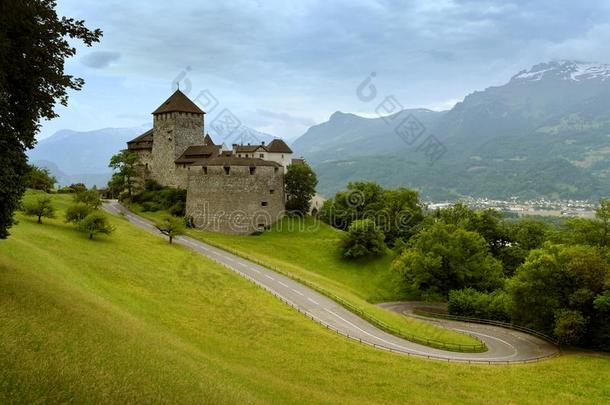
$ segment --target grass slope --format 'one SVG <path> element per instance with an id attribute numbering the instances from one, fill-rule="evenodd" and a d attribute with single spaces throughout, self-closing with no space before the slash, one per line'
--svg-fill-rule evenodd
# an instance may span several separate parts
<path id="1" fill-rule="evenodd" d="M 381 258 L 351 261 L 342 259 L 337 246 L 342 232 L 323 223 L 309 218 L 302 220 L 285 218 L 270 230 L 258 236 L 239 236 L 189 229 L 187 232 L 189 236 L 236 253 L 283 273 L 306 281 L 320 290 L 334 295 L 347 302 L 363 313 L 368 319 L 380 321 L 398 331 L 404 336 L 414 336 L 420 339 L 428 339 L 449 344 L 476 345 L 480 342 L 467 335 L 459 333 L 382 309 L 372 304 L 376 302 L 394 301 L 408 298 L 408 293 L 397 288 L 400 284 L 396 274 L 389 268 L 393 257 L 389 254 Z M 137 205 L 132 208 L 150 219 L 157 220 L 165 214 L 160 212 L 142 212 Z"/>
<path id="2" fill-rule="evenodd" d="M 34 220 L 21 217 L 10 238 L 0 242 L 0 403 L 64 402 L 179 403 L 444 403 L 452 402 L 601 403 L 610 398 L 610 356 L 572 353 L 553 360 L 536 364 L 505 367 L 450 364 L 405 357 L 376 350 L 331 333 L 238 276 L 196 254 L 138 230 L 119 217 L 111 219 L 117 231 L 109 237 L 91 241 L 57 219 L 38 226 Z M 65 206 L 67 199 L 61 195 L 55 204 Z"/>

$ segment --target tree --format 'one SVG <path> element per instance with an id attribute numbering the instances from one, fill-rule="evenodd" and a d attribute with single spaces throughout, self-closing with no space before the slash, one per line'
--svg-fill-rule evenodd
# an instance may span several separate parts
<path id="1" fill-rule="evenodd" d="M 102 34 L 100 30 L 90 30 L 85 27 L 84 22 L 65 17 L 59 18 L 55 11 L 56 2 L 52 0 L 3 0 L 0 4 L 0 92 L 2 96 L 0 100 L 0 238 L 6 238 L 10 227 L 14 220 L 13 213 L 18 207 L 26 187 L 26 179 L 29 169 L 25 152 L 35 145 L 35 136 L 39 131 L 41 119 L 52 119 L 58 116 L 53 110 L 57 102 L 65 106 L 68 100 L 67 89 L 80 90 L 84 84 L 83 80 L 64 73 L 64 63 L 66 59 L 75 55 L 76 49 L 68 38 L 80 40 L 89 46 L 98 41 Z"/>
<path id="2" fill-rule="evenodd" d="M 22 208 L 24 213 L 29 216 L 33 216 L 37 217 L 39 224 L 42 224 L 42 217 L 51 218 L 55 218 L 55 212 L 54 208 L 51 203 L 51 197 L 44 195 L 37 195 L 39 196 L 30 197 L 25 199 L 22 204 Z"/>
<path id="3" fill-rule="evenodd" d="M 392 263 L 392 268 L 400 274 L 409 288 L 423 292 L 440 295 L 446 298 L 450 290 L 456 290 L 470 287 L 482 291 L 491 291 L 501 286 L 503 282 L 502 266 L 499 261 L 491 256 L 486 241 L 478 233 L 469 231 L 456 226 L 438 222 L 420 232 L 410 240 L 407 249 Z"/>
<path id="4" fill-rule="evenodd" d="M 507 276 L 512 276 L 520 265 L 524 262 L 528 255 L 530 250 L 536 249 L 541 247 L 545 241 L 549 232 L 549 226 L 543 222 L 538 220 L 525 218 L 507 225 L 508 238 L 511 242 L 501 248 L 498 255 L 502 262 L 504 267 L 504 271 Z"/>
<path id="5" fill-rule="evenodd" d="M 40 168 L 34 165 L 31 165 L 27 177 L 27 187 L 33 189 L 40 190 L 45 192 L 49 192 L 57 181 L 56 178 L 51 175 L 48 169 L 44 168 Z"/>
<path id="6" fill-rule="evenodd" d="M 139 165 L 140 161 L 139 155 L 126 149 L 111 157 L 109 167 L 118 171 L 114 173 L 111 180 L 108 185 L 113 191 L 119 191 L 116 195 L 120 195 L 126 188 L 130 200 L 133 196 L 134 192 L 134 180 L 137 175 L 137 166 Z"/>
<path id="7" fill-rule="evenodd" d="M 340 244 L 343 257 L 351 259 L 355 259 L 368 256 L 378 256 L 383 254 L 385 250 L 384 235 L 376 226 L 373 220 L 369 219 L 353 221 L 343 237 Z"/>
<path id="8" fill-rule="evenodd" d="M 309 211 L 311 199 L 315 194 L 318 181 L 315 173 L 308 164 L 292 164 L 288 166 L 285 176 L 285 185 L 287 201 L 286 206 L 286 210 L 302 215 L 306 215 Z"/>
<path id="9" fill-rule="evenodd" d="M 84 233 L 88 234 L 90 241 L 97 234 L 109 234 L 113 232 L 114 228 L 109 223 L 107 217 L 103 213 L 98 211 L 94 211 L 88 215 L 83 219 L 77 223 L 77 230 Z"/>
<path id="10" fill-rule="evenodd" d="M 82 203 L 94 209 L 98 208 L 102 205 L 102 201 L 98 192 L 97 189 L 92 189 L 84 191 L 77 193 L 74 197 L 74 201 L 77 203 Z"/>
<path id="11" fill-rule="evenodd" d="M 385 190 L 382 197 L 382 209 L 376 223 L 384 232 L 386 241 L 390 246 L 394 247 L 396 239 L 407 241 L 417 232 L 419 224 L 423 221 L 423 211 L 419 199 L 419 195 L 416 191 L 405 188 L 399 188 L 394 190 Z"/>
<path id="12" fill-rule="evenodd" d="M 338 229 L 347 230 L 352 222 L 358 220 L 368 218 L 373 220 L 378 223 L 378 219 L 383 209 L 383 204 L 384 190 L 379 184 L 372 182 L 349 182 L 346 191 L 337 192 L 334 199 L 327 200 L 323 206 L 321 212 L 321 217 L 325 222 Z"/>
<path id="13" fill-rule="evenodd" d="M 183 235 L 185 231 L 185 226 L 183 220 L 175 217 L 167 216 L 155 225 L 156 227 L 163 235 L 168 236 L 170 245 L 173 241 L 176 236 Z"/>
<path id="14" fill-rule="evenodd" d="M 512 299 L 512 319 L 516 323 L 551 334 L 563 340 L 572 342 L 581 341 L 592 341 L 605 326 L 597 320 L 604 320 L 603 298 L 609 289 L 610 265 L 607 260 L 605 250 L 598 247 L 580 245 L 570 246 L 546 243 L 541 249 L 533 250 L 523 265 L 519 267 L 513 278 L 509 281 L 507 289 Z M 581 335 L 580 330 L 583 324 L 587 324 L 586 329 Z"/>
<path id="15" fill-rule="evenodd" d="M 73 223 L 77 224 L 88 216 L 93 210 L 89 205 L 82 203 L 77 203 L 67 208 L 65 215 L 65 220 L 69 223 Z"/>

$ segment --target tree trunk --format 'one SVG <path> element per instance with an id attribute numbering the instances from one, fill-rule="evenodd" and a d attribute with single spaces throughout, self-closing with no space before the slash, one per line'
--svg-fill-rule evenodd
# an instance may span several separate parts
<path id="1" fill-rule="evenodd" d="M 171 245 L 173 241 L 173 237 L 171 236 L 169 236 L 169 242 Z"/>
<path id="2" fill-rule="evenodd" d="M 43 216 L 39 215 L 38 216 L 38 223 L 41 224 L 42 222 L 41 217 Z"/>
<path id="3" fill-rule="evenodd" d="M 92 240 L 93 238 L 93 233 L 90 233 L 89 235 L 89 239 Z"/>

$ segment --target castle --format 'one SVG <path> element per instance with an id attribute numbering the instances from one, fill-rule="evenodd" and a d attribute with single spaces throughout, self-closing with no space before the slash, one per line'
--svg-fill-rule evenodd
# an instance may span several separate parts
<path id="1" fill-rule="evenodd" d="M 233 144 L 231 149 L 221 145 L 216 145 L 204 130 L 205 112 L 178 89 L 160 106 L 153 113 L 153 128 L 127 143 L 128 150 L 140 156 L 140 171 L 142 179 L 153 179 L 161 185 L 187 189 L 186 215 L 197 228 L 236 234 L 248 234 L 265 229 L 283 216 L 285 207 L 284 175 L 289 165 L 301 163 L 302 159 L 292 159 L 293 152 L 283 140 L 277 138 L 267 145 L 263 143 L 256 145 Z"/>

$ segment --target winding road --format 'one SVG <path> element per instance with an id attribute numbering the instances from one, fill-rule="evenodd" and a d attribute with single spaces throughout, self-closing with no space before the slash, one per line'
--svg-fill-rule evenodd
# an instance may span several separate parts
<path id="1" fill-rule="evenodd" d="M 488 350 L 483 353 L 463 353 L 446 351 L 417 344 L 387 333 L 366 321 L 329 298 L 306 286 L 274 271 L 223 250 L 186 236 L 180 236 L 174 239 L 176 243 L 193 250 L 219 263 L 261 287 L 315 321 L 336 332 L 355 340 L 387 351 L 439 360 L 472 363 L 497 364 L 523 363 L 537 361 L 557 355 L 559 350 L 550 343 L 527 334 L 498 327 L 449 321 L 427 320 L 449 328 L 476 336 L 486 344 Z M 103 208 L 110 213 L 123 216 L 133 224 L 151 233 L 162 236 L 151 222 L 133 213 L 116 201 L 104 202 Z M 380 306 L 410 316 L 410 308 L 408 303 L 388 303 Z"/>

